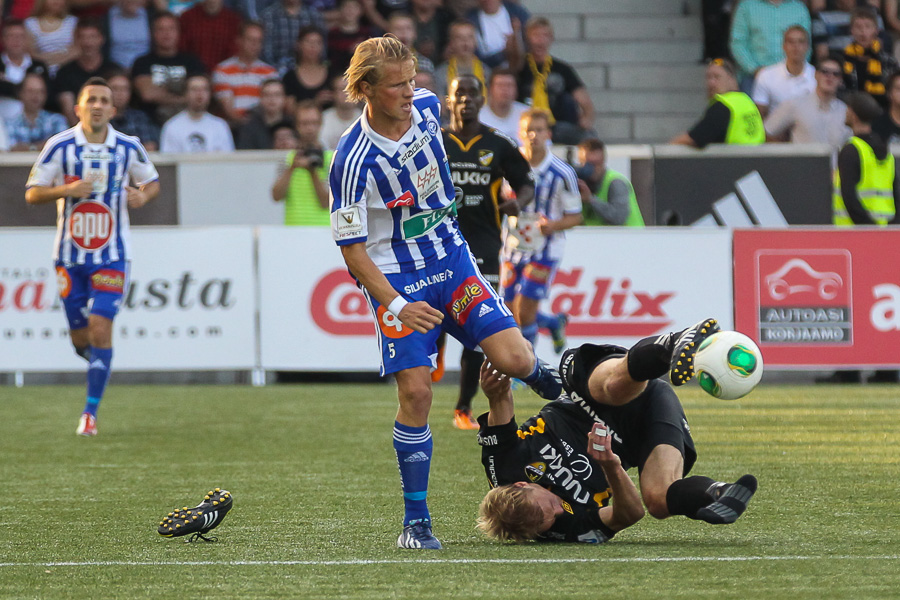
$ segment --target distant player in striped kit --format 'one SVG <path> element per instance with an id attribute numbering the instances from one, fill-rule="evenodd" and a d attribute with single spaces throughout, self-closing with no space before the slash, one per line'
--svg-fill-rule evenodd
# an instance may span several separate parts
<path id="1" fill-rule="evenodd" d="M 426 496 L 433 447 L 428 417 L 432 399 L 430 371 L 435 367 L 437 338 L 442 329 L 472 349 L 479 346 L 499 371 L 527 382 L 544 398 L 555 399 L 562 391 L 559 373 L 536 358 L 531 347 L 520 334 L 512 315 L 479 270 L 457 226 L 453 183 L 439 126 L 440 104 L 433 92 L 415 88 L 416 60 L 411 51 L 392 35 L 366 40 L 357 47 L 346 74 L 349 100 L 367 102 L 362 116 L 340 139 L 329 176 L 333 234 L 346 263 L 370 304 L 382 357 L 381 374 L 395 373 L 400 401 L 393 434 L 405 504 L 404 529 L 397 542 L 400 548 L 441 549 L 441 544 L 433 534 Z"/>
<path id="2" fill-rule="evenodd" d="M 564 350 L 566 317 L 563 313 L 551 316 L 539 312 L 540 302 L 548 297 L 551 285 L 563 253 L 565 241 L 564 231 L 582 223 L 582 209 L 577 177 L 572 167 L 551 152 L 549 146 L 551 139 L 550 114 L 542 109 L 530 109 L 520 117 L 521 151 L 533 169 L 535 181 L 534 203 L 525 207 L 518 217 L 519 231 L 530 216 L 534 246 L 526 248 L 522 235 L 508 235 L 504 250 L 504 263 L 501 276 L 504 298 L 514 311 L 525 338 L 534 345 L 539 328 L 549 329 L 553 337 L 557 354 Z"/>
<path id="3" fill-rule="evenodd" d="M 96 436 L 96 413 L 109 379 L 112 355 L 112 327 L 127 284 L 130 258 L 128 208 L 139 208 L 159 194 L 158 174 L 138 138 L 119 133 L 108 124 L 116 112 L 112 102 L 112 92 L 107 82 L 100 78 L 90 78 L 80 90 L 75 108 L 80 123 L 48 140 L 29 176 L 25 197 L 29 204 L 57 202 L 58 211 L 56 240 L 53 254 L 59 287 L 75 351 L 88 361 L 86 405 L 77 429 L 79 435 Z"/>

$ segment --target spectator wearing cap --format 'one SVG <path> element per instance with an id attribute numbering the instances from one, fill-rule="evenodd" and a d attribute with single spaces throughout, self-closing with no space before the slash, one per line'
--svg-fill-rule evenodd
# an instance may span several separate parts
<path id="1" fill-rule="evenodd" d="M 799 0 L 742 0 L 735 9 L 731 28 L 730 41 L 731 52 L 740 70 L 739 75 L 743 90 L 750 90 L 752 79 L 761 68 L 774 64 L 781 59 L 781 46 L 784 32 L 793 25 L 800 25 L 809 35 L 811 22 L 810 14 L 806 5 Z"/>
<path id="2" fill-rule="evenodd" d="M 706 67 L 706 85 L 710 104 L 700 121 L 689 130 L 673 138 L 670 143 L 702 148 L 712 143 L 720 143 L 742 145 L 757 145 L 765 142 L 765 133 L 762 119 L 758 109 L 749 96 L 739 91 L 734 64 L 726 59 L 713 59 Z"/>
<path id="3" fill-rule="evenodd" d="M 764 68 L 757 73 L 754 83 L 752 97 L 764 118 L 781 103 L 791 98 L 810 94 L 816 88 L 815 68 L 806 61 L 810 46 L 808 32 L 799 26 L 792 26 L 785 31 L 783 41 L 784 60 Z"/>
<path id="4" fill-rule="evenodd" d="M 852 12 L 850 31 L 854 41 L 844 48 L 844 85 L 848 91 L 860 91 L 868 93 L 884 108 L 888 105 L 885 83 L 888 76 L 899 69 L 895 58 L 885 51 L 882 43 L 878 36 L 879 29 L 877 12 L 870 7 L 859 7 Z"/>
<path id="5" fill-rule="evenodd" d="M 768 141 L 790 141 L 796 143 L 825 143 L 837 148 L 843 145 L 851 134 L 846 125 L 846 104 L 836 97 L 837 91 L 841 83 L 841 61 L 837 58 L 827 57 L 819 62 L 815 73 L 816 87 L 812 93 L 790 99 L 781 103 L 764 121 Z"/>

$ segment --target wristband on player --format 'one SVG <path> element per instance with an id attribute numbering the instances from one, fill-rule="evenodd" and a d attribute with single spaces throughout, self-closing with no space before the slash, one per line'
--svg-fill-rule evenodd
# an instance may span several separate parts
<path id="1" fill-rule="evenodd" d="M 403 307 L 407 305 L 408 301 L 400 295 L 399 295 L 393 299 L 388 306 L 387 310 L 397 317 L 399 318 L 399 315 Z"/>

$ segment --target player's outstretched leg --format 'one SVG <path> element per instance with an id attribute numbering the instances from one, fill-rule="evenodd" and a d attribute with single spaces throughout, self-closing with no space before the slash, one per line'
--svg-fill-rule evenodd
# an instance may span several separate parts
<path id="1" fill-rule="evenodd" d="M 727 524 L 735 522 L 746 509 L 750 500 L 756 492 L 758 484 L 757 479 L 752 475 L 748 474 L 739 478 L 735 483 L 722 485 L 716 490 L 717 500 L 697 511 L 696 518 L 712 524 Z"/>
<path id="2" fill-rule="evenodd" d="M 672 385 L 679 386 L 688 382 L 694 375 L 693 358 L 702 341 L 721 329 L 715 319 L 709 318 L 679 332 L 674 332 L 659 336 L 646 338 L 638 342 L 628 351 L 627 362 L 630 375 L 637 381 L 644 381 L 657 378 L 668 372 Z"/>

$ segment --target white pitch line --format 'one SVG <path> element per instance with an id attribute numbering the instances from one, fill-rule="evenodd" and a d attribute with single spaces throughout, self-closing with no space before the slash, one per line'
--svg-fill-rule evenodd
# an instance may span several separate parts
<path id="1" fill-rule="evenodd" d="M 312 560 L 256 561 L 80 561 L 0 563 L 0 567 L 77 567 L 136 566 L 353 566 L 403 564 L 556 564 L 579 563 L 652 563 L 790 561 L 837 560 L 900 560 L 900 555 L 886 555 L 856 556 L 843 555 L 839 556 L 772 556 L 698 557 L 617 558 L 613 557 L 607 558 L 511 559 L 414 559 L 408 560 L 390 559 Z"/>

